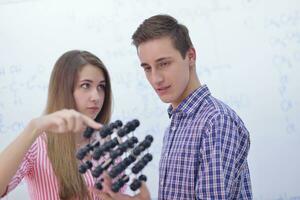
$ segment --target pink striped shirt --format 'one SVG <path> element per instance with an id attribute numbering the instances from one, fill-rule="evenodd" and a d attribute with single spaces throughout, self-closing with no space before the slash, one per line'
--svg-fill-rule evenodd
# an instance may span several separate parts
<path id="1" fill-rule="evenodd" d="M 38 137 L 29 150 L 26 154 L 19 168 L 7 187 L 7 190 L 5 195 L 11 191 L 25 178 L 28 186 L 29 195 L 32 200 L 59 200 L 59 195 L 57 179 L 54 172 L 50 161 L 47 155 L 45 137 L 45 135 L 41 135 L 43 136 Z M 89 169 L 83 176 L 86 183 L 87 187 L 94 187 L 94 179 Z M 93 195 L 92 199 L 96 200 L 100 199 Z"/>

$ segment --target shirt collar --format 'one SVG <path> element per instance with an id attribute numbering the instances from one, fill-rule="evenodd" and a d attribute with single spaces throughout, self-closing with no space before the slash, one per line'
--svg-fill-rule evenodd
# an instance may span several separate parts
<path id="1" fill-rule="evenodd" d="M 193 113 L 194 111 L 195 113 L 195 108 L 198 107 L 205 98 L 207 96 L 211 94 L 207 86 L 206 85 L 202 85 L 204 86 L 201 86 L 194 91 L 183 100 L 176 109 L 173 109 L 172 105 L 169 106 L 167 111 L 170 119 L 172 115 L 176 113 L 183 113 L 184 115 L 188 115 Z"/>

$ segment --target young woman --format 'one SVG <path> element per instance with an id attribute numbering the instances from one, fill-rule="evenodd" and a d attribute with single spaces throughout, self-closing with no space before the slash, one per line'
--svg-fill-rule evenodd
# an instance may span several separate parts
<path id="1" fill-rule="evenodd" d="M 81 136 L 87 126 L 97 129 L 101 129 L 101 124 L 105 124 L 109 122 L 111 115 L 112 94 L 110 80 L 108 72 L 101 60 L 91 53 L 86 51 L 73 50 L 65 53 L 57 61 L 52 72 L 49 85 L 47 105 L 43 116 L 31 120 L 25 128 L 20 134 L 4 151 L 0 153 L 0 196 L 4 196 L 18 185 L 24 177 L 27 182 L 31 199 L 41 200 L 78 199 L 76 200 L 91 199 L 98 199 L 94 195 L 89 193 L 89 188 L 94 186 L 94 181 L 90 171 L 81 176 L 78 171 L 78 162 L 75 157 L 76 150 L 81 146 L 89 142 Z"/>

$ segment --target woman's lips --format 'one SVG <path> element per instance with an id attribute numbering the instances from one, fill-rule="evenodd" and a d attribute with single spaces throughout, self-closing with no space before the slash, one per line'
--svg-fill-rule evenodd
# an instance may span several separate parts
<path id="1" fill-rule="evenodd" d="M 90 112 L 95 113 L 99 112 L 99 107 L 88 107 L 88 109 Z"/>

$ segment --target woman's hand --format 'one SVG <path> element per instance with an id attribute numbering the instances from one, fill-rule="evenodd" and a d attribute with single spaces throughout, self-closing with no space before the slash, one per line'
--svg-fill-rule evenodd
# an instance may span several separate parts
<path id="1" fill-rule="evenodd" d="M 18 137 L 3 150 L 0 154 L 0 163 L 6 163 L 1 165 L 0 166 L 0 197 L 6 190 L 6 188 L 12 178 L 18 169 L 25 154 L 36 139 L 43 131 L 50 132 L 60 133 L 71 132 L 83 132 L 87 126 L 96 129 L 100 129 L 102 125 L 96 122 L 92 119 L 74 110 L 69 110 L 65 109 L 46 115 L 42 116 L 32 120 L 24 129 Z"/>
<path id="2" fill-rule="evenodd" d="M 140 190 L 139 193 L 133 196 L 130 196 L 126 194 L 120 193 L 122 192 L 114 193 L 110 188 L 112 180 L 107 176 L 109 175 L 104 174 L 103 179 L 104 179 L 103 184 L 103 189 L 101 190 L 99 190 L 95 188 L 90 188 L 90 192 L 95 195 L 99 197 L 100 197 L 101 200 L 149 200 L 151 199 L 149 190 L 148 189 L 144 181 L 142 181 L 142 184 L 140 188 L 138 189 Z"/>
<path id="3" fill-rule="evenodd" d="M 33 119 L 31 123 L 32 123 L 38 133 L 40 133 L 44 131 L 49 132 L 61 133 L 70 132 L 82 132 L 87 128 L 85 127 L 90 127 L 96 129 L 100 129 L 102 125 L 96 122 L 92 119 L 74 110 L 64 109 L 63 110 L 57 111 L 53 113 L 39 117 L 40 118 Z"/>

